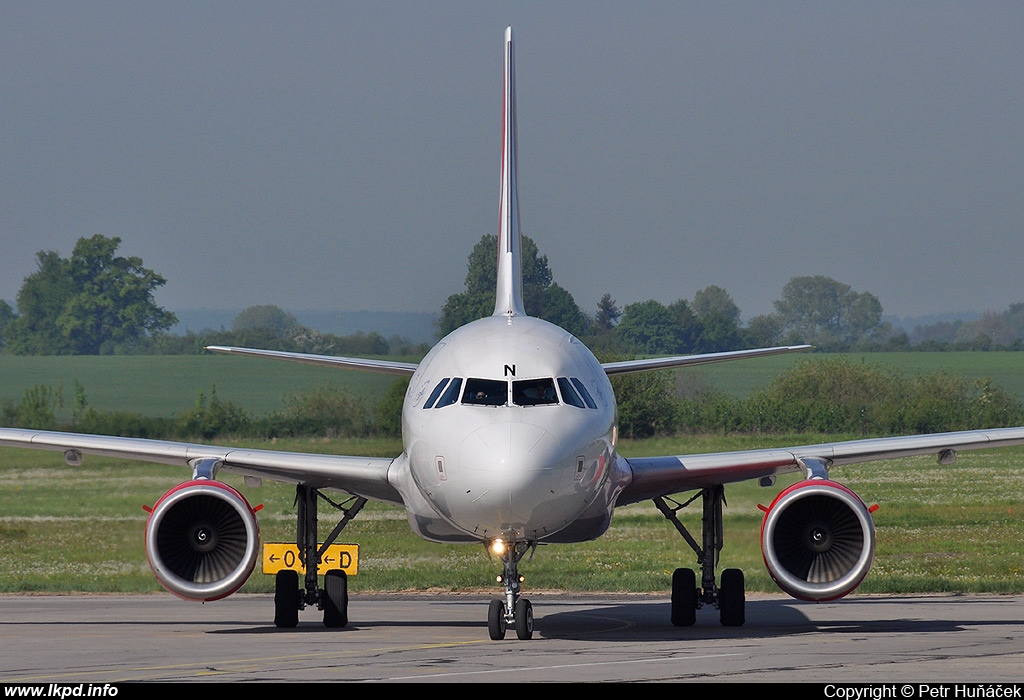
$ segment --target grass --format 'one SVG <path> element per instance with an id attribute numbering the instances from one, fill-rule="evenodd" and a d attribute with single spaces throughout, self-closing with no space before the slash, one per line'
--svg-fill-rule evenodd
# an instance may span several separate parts
<path id="1" fill-rule="evenodd" d="M 858 591 L 872 593 L 961 592 L 1024 592 L 1024 506 L 1019 499 L 1024 486 L 1024 447 L 964 453 L 954 465 L 944 466 L 929 458 L 911 458 L 837 468 L 832 476 L 857 491 L 868 504 L 879 503 L 875 517 L 878 539 L 874 569 Z M 141 509 L 187 476 L 181 469 L 90 456 L 81 467 L 66 467 L 57 453 L 3 449 L 0 467 L 0 592 L 136 592 L 161 590 L 146 564 L 143 537 L 146 513 Z M 599 540 L 580 544 L 542 546 L 521 564 L 527 589 L 637 592 L 668 591 L 672 568 L 694 565 L 695 556 L 649 501 L 618 509 L 611 529 Z M 370 503 L 345 531 L 342 540 L 360 544 L 360 573 L 350 581 L 352 591 L 452 590 L 497 590 L 493 581 L 501 567 L 477 545 L 441 545 L 423 541 L 411 533 L 403 509 Z M 748 482 L 728 487 L 722 567 L 742 567 L 750 591 L 777 591 L 763 567 L 758 540 L 761 514 L 756 505 L 768 503 L 792 478 L 767 490 Z M 769 439 L 739 436 L 623 442 L 619 449 L 626 455 L 686 453 L 812 443 L 826 438 L 799 434 Z M 266 482 L 255 490 L 228 476 L 226 480 L 264 508 L 259 514 L 264 541 L 292 541 L 294 534 L 294 492 L 291 486 Z M 387 440 L 305 440 L 277 443 L 274 448 L 391 456 L 401 450 L 399 442 Z M 274 580 L 257 570 L 242 592 L 271 592 Z M 693 533 L 699 530 L 699 506 L 684 511 L 683 520 Z M 322 524 L 331 527 L 330 514 L 321 509 Z"/>

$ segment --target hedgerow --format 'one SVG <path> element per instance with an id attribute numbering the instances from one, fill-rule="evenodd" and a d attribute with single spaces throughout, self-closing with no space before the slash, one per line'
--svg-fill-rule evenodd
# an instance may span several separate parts
<path id="1" fill-rule="evenodd" d="M 1024 425 L 1024 404 L 988 379 L 974 380 L 945 371 L 911 376 L 845 358 L 805 359 L 744 398 L 731 397 L 711 386 L 691 383 L 684 386 L 672 372 L 659 372 L 625 375 L 614 379 L 621 436 L 631 438 L 685 434 L 772 434 L 805 433 L 871 435 L 914 434 Z M 124 411 L 102 411 L 86 406 L 79 395 L 70 424 L 57 424 L 56 409 L 63 401 L 61 389 L 38 385 L 26 391 L 20 402 L 0 400 L 0 425 L 165 439 L 210 439 L 232 436 L 267 439 L 278 437 L 359 437 L 396 436 L 400 433 L 402 401 L 408 381 L 396 382 L 379 403 L 343 388 L 318 387 L 287 397 L 281 409 L 266 416 L 252 416 L 239 404 L 218 397 L 214 388 L 199 395 L 193 408 L 171 418 L 155 418 Z"/>

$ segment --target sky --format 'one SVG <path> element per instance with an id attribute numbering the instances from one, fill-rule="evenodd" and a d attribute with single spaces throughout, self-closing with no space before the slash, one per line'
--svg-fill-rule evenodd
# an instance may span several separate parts
<path id="1" fill-rule="evenodd" d="M 516 38 L 520 225 L 547 257 L 554 278 L 590 314 L 606 292 L 621 306 L 652 298 L 668 304 L 714 284 L 729 292 L 745 318 L 771 312 L 786 282 L 798 275 L 824 275 L 879 297 L 885 313 L 901 317 L 1004 309 L 1024 297 L 1024 3 L 1014 1 L 675 2 L 428 2 L 217 2 L 64 2 L 4 0 L 0 12 L 0 297 L 12 303 L 41 250 L 70 255 L 78 238 L 100 234 L 121 239 L 120 255 L 135 256 L 167 279 L 155 301 L 171 311 L 275 304 L 287 310 L 439 311 L 448 295 L 464 290 L 467 256 L 482 235 L 497 233 L 503 34 L 511 24 Z"/>

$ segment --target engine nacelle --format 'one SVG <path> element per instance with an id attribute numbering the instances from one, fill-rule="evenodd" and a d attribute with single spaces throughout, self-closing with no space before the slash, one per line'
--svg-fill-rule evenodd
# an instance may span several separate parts
<path id="1" fill-rule="evenodd" d="M 791 486 L 778 495 L 767 510 L 762 524 L 761 541 L 763 557 L 768 571 L 782 590 L 798 599 L 817 601 L 835 600 L 852 592 L 868 573 L 874 556 L 875 536 L 873 521 L 870 510 L 856 494 L 845 486 L 829 480 L 805 480 Z"/>
<path id="2" fill-rule="evenodd" d="M 259 548 L 259 526 L 253 510 L 241 493 L 221 482 L 212 480 L 193 480 L 181 484 L 165 493 L 151 510 L 146 529 L 146 550 L 150 565 L 156 577 L 167 590 L 188 600 L 211 601 L 228 596 L 243 585 L 255 567 Z"/>

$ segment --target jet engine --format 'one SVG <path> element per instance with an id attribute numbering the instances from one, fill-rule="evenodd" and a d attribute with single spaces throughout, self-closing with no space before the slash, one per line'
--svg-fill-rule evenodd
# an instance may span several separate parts
<path id="1" fill-rule="evenodd" d="M 762 552 L 767 569 L 781 589 L 795 598 L 814 601 L 836 600 L 852 592 L 868 573 L 874 556 L 875 538 L 872 512 L 854 492 L 842 485 L 830 480 L 817 479 L 800 481 L 781 492 L 765 511 L 761 536 Z"/>
<path id="2" fill-rule="evenodd" d="M 222 482 L 211 480 L 191 480 L 171 489 L 151 508 L 146 528 L 146 550 L 150 565 L 156 577 L 167 590 L 185 599 L 201 601 L 212 601 L 228 596 L 243 585 L 253 570 L 258 556 L 259 530 L 255 512 L 240 493 Z"/>

